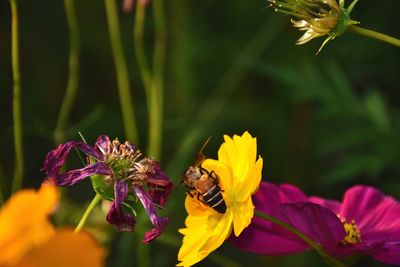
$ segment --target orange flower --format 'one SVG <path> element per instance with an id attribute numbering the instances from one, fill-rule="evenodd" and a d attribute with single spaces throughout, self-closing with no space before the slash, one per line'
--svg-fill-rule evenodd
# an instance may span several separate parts
<path id="1" fill-rule="evenodd" d="M 32 190 L 22 190 L 13 195 L 7 203 L 0 209 L 0 266 L 11 267 L 62 267 L 66 266 L 83 267 L 89 266 L 98 267 L 103 266 L 102 263 L 105 253 L 88 234 L 82 233 L 74 236 L 72 230 L 55 230 L 48 217 L 55 209 L 58 203 L 59 195 L 56 189 L 53 185 L 48 184 L 42 186 L 38 191 Z M 85 252 L 85 256 L 81 255 Z"/>

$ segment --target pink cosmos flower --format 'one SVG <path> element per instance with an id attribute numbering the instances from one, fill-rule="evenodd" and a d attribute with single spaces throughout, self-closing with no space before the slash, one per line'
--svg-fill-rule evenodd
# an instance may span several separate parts
<path id="1" fill-rule="evenodd" d="M 261 182 L 258 192 L 253 197 L 253 201 L 256 210 L 265 214 L 273 216 L 291 225 L 312 239 L 321 242 L 330 247 L 334 246 L 344 238 L 345 233 L 342 224 L 332 212 L 315 204 L 308 205 L 308 197 L 298 188 L 289 184 L 276 185 L 271 183 Z M 290 232 L 260 217 L 254 216 L 250 226 L 244 230 L 242 234 L 238 237 L 231 236 L 229 239 L 233 245 L 242 250 L 255 253 L 273 255 L 282 255 L 295 253 L 304 251 L 310 248 L 309 245 Z M 318 218 L 318 227 L 315 226 L 316 222 L 311 221 L 311 218 Z M 286 209 L 289 208 L 295 208 L 295 212 Z M 309 222 L 305 218 L 310 218 Z"/>
<path id="2" fill-rule="evenodd" d="M 257 210 L 274 217 L 292 226 L 322 246 L 331 256 L 343 259 L 358 255 L 368 255 L 379 261 L 391 264 L 400 264 L 400 203 L 392 197 L 386 196 L 376 188 L 358 185 L 348 189 L 345 193 L 342 203 L 317 197 L 306 197 L 300 189 L 289 185 L 275 185 L 263 182 L 259 190 L 254 196 L 254 203 Z M 237 238 L 231 236 L 230 241 L 238 248 L 250 252 L 273 255 L 279 255 L 300 252 L 309 248 L 307 244 L 290 232 L 263 219 L 255 217 L 249 227 Z"/>
<path id="3" fill-rule="evenodd" d="M 369 255 L 379 261 L 391 264 L 400 264 L 400 202 L 392 197 L 384 195 L 381 191 L 373 187 L 358 185 L 352 187 L 345 192 L 342 203 L 333 200 L 329 200 L 317 197 L 310 197 L 310 201 L 327 208 L 336 214 L 344 226 L 346 233 L 345 239 L 334 249 L 330 251 L 332 255 L 341 258 L 345 258 L 357 254 L 364 254 Z"/>

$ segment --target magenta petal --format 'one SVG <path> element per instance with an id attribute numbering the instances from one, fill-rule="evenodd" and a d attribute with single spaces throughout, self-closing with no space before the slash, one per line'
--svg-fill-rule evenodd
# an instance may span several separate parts
<path id="1" fill-rule="evenodd" d="M 386 196 L 381 192 L 373 187 L 363 186 L 355 186 L 347 191 L 344 198 L 341 215 L 345 217 L 348 221 L 354 219 L 356 223 L 359 227 L 363 234 L 363 241 L 375 240 L 393 238 L 399 240 L 400 236 L 400 203 L 392 197 Z"/>
<path id="2" fill-rule="evenodd" d="M 255 253 L 274 255 L 286 254 L 300 252 L 309 248 L 309 246 L 301 240 L 294 236 L 282 234 L 280 231 L 276 231 L 274 224 L 262 218 L 254 217 L 249 227 L 244 230 L 239 237 L 231 236 L 229 240 L 233 245 L 242 250 Z M 306 201 L 307 199 L 306 195 L 299 189 L 292 185 L 286 184 L 278 185 L 261 181 L 259 189 L 253 197 L 253 202 L 257 210 L 269 215 L 275 207 L 283 203 L 292 203 L 300 201 Z"/>
<path id="3" fill-rule="evenodd" d="M 143 243 L 148 243 L 159 236 L 167 223 L 170 221 L 167 217 L 161 217 L 157 216 L 152 200 L 146 191 L 138 187 L 134 188 L 136 195 L 141 202 L 149 216 L 150 220 L 154 227 L 151 231 L 146 232 L 143 241 Z"/>
<path id="4" fill-rule="evenodd" d="M 169 195 L 172 191 L 173 185 L 170 181 L 167 185 L 167 186 L 162 187 L 158 186 L 152 187 L 149 189 L 149 192 L 150 198 L 154 201 L 152 202 L 158 205 L 165 206 L 167 202 L 167 199 Z"/>
<path id="5" fill-rule="evenodd" d="M 116 182 L 114 186 L 114 192 L 115 198 L 107 215 L 107 221 L 111 224 L 115 226 L 118 231 L 134 231 L 135 222 L 134 218 L 130 215 L 124 213 L 121 207 L 121 203 L 127 198 L 129 192 L 129 188 L 127 184 L 122 182 Z"/>
<path id="6" fill-rule="evenodd" d="M 340 243 L 346 236 L 342 223 L 338 217 L 332 212 L 330 210 L 319 205 L 307 202 L 303 202 L 299 203 L 283 204 L 278 206 L 273 210 L 272 215 L 273 216 L 295 228 L 302 233 L 320 244 L 325 248 L 329 250 L 335 250 Z M 286 236 L 295 238 L 294 234 L 283 228 L 278 226 L 273 227 L 281 232 Z"/>
<path id="7" fill-rule="evenodd" d="M 95 174 L 106 175 L 110 175 L 113 173 L 110 169 L 105 163 L 101 162 L 97 162 L 93 164 L 92 164 L 80 169 L 71 170 L 65 173 L 59 174 L 54 174 L 54 175 L 49 178 L 51 178 L 56 181 L 56 184 L 60 186 L 71 186 L 84 179 Z"/>
<path id="8" fill-rule="evenodd" d="M 63 144 L 60 144 L 57 149 L 50 151 L 46 156 L 42 170 L 45 171 L 47 176 L 52 177 L 57 174 L 58 174 L 61 168 L 64 164 L 70 151 L 75 147 L 80 150 L 86 154 L 94 157 L 97 159 L 101 159 L 103 156 L 99 152 L 83 142 L 70 141 Z"/>
<path id="9" fill-rule="evenodd" d="M 395 241 L 397 242 L 390 242 L 386 243 L 381 252 L 374 254 L 374 258 L 379 261 L 390 264 L 396 265 L 400 265 L 400 241 Z"/>
<path id="10" fill-rule="evenodd" d="M 270 214 L 272 209 L 276 206 L 282 203 L 289 203 L 301 201 L 307 201 L 307 197 L 301 190 L 294 186 L 289 184 L 284 184 L 278 185 L 271 183 L 261 182 L 258 190 L 253 197 L 253 204 L 255 205 L 256 209 L 266 214 Z"/>
<path id="11" fill-rule="evenodd" d="M 340 216 L 348 221 L 355 220 L 355 223 L 361 228 L 363 225 L 371 223 L 366 215 L 377 208 L 384 199 L 384 194 L 378 190 L 372 187 L 359 185 L 353 187 L 346 191 L 343 199 L 341 213 L 340 211 Z"/>
<path id="12" fill-rule="evenodd" d="M 295 237 L 286 236 L 275 230 L 272 223 L 262 218 L 254 217 L 249 227 L 247 227 L 237 238 L 232 234 L 228 240 L 236 247 L 241 250 L 249 252 L 267 255 L 280 255 L 301 252 L 310 248 L 307 244 Z"/>
<path id="13" fill-rule="evenodd" d="M 106 135 L 100 135 L 95 143 L 94 147 L 98 149 L 102 155 L 109 155 L 111 152 L 111 148 L 112 144 L 108 136 Z"/>
<path id="14" fill-rule="evenodd" d="M 312 196 L 310 198 L 309 196 L 309 201 L 313 203 L 318 204 L 329 209 L 336 214 L 340 214 L 341 207 L 341 203 L 337 201 L 333 200 L 326 199 L 318 197 Z"/>
<path id="15" fill-rule="evenodd" d="M 161 169 L 158 162 L 156 160 L 149 158 L 144 158 L 138 163 L 145 166 L 147 170 L 146 174 L 147 178 L 147 183 L 149 187 L 149 191 L 148 192 L 153 203 L 163 206 L 166 204 L 168 196 L 171 192 L 173 187 L 172 183 L 167 176 Z"/>

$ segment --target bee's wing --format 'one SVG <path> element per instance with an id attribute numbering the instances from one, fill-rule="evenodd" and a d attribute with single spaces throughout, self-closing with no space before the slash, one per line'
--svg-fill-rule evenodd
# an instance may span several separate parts
<path id="1" fill-rule="evenodd" d="M 206 158 L 205 154 L 203 152 L 204 149 L 210 140 L 211 139 L 211 135 L 205 142 L 198 153 L 197 157 L 194 164 L 195 167 L 200 166 L 202 163 Z"/>

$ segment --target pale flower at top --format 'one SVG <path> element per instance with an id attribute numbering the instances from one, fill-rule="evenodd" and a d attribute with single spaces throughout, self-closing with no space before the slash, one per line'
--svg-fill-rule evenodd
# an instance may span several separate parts
<path id="1" fill-rule="evenodd" d="M 345 6 L 344 0 L 340 0 L 339 3 L 335 0 L 267 0 L 276 11 L 295 17 L 291 21 L 294 27 L 305 32 L 301 38 L 297 40 L 296 44 L 300 45 L 304 44 L 317 37 L 326 36 L 327 37 L 317 52 L 319 53 L 323 47 L 327 42 L 344 33 L 350 25 L 357 24 L 359 23 L 350 19 L 350 13 L 358 0 L 354 0 L 347 9 Z"/>
<path id="2" fill-rule="evenodd" d="M 206 159 L 201 166 L 210 172 L 213 171 L 217 174 L 223 197 L 226 203 L 226 212 L 222 214 L 205 205 L 197 199 L 189 196 L 186 197 L 185 205 L 188 215 L 185 222 L 186 228 L 180 229 L 179 232 L 184 235 L 183 242 L 178 255 L 179 262 L 176 266 L 190 266 L 200 261 L 220 246 L 229 237 L 232 232 L 235 236 L 239 236 L 244 229 L 249 225 L 254 214 L 254 207 L 251 197 L 257 190 L 261 179 L 261 174 L 263 163 L 263 159 L 259 156 L 257 160 L 257 147 L 256 138 L 253 138 L 247 131 L 241 136 L 236 135 L 232 138 L 228 136 L 224 136 L 225 141 L 221 146 L 218 152 L 218 160 Z"/>

